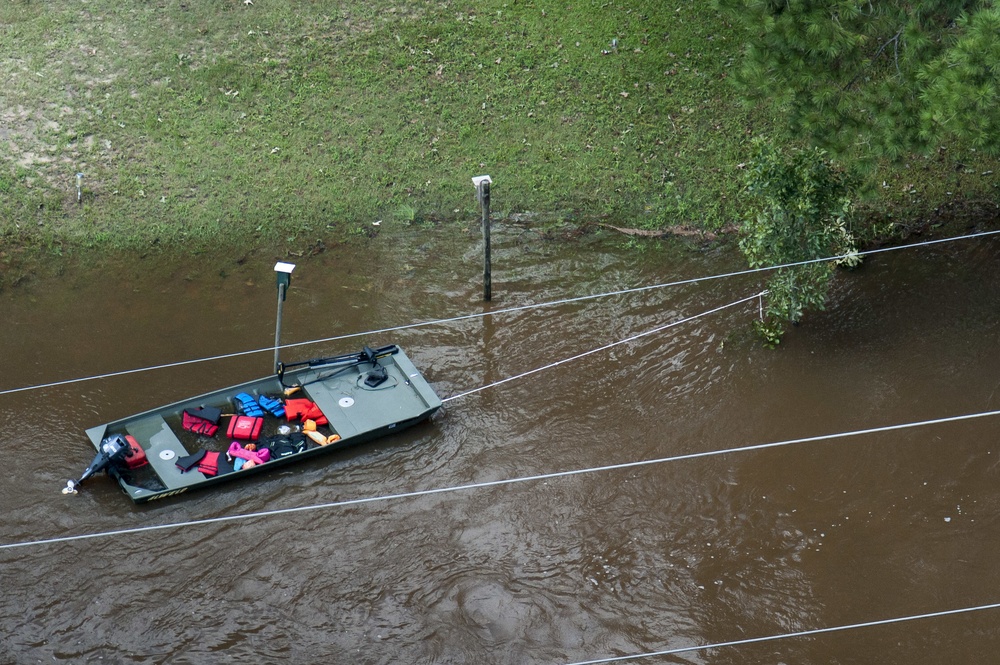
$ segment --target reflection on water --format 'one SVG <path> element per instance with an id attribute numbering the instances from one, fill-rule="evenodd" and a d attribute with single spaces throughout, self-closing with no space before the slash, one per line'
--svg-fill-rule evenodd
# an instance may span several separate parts
<path id="1" fill-rule="evenodd" d="M 996 423 L 987 419 L 350 507 L 2 551 L 4 661 L 273 662 L 553 663 L 655 651 L 996 602 L 992 553 L 997 549 Z M 790 333 L 778 351 L 763 350 L 748 331 L 757 305 L 740 306 L 450 402 L 431 423 L 342 455 L 153 507 L 137 507 L 101 478 L 75 498 L 58 492 L 91 458 L 84 428 L 183 397 L 258 376 L 270 370 L 271 352 L 0 396 L 7 483 L 0 484 L 1 543 L 177 522 L 598 466 L 998 409 L 997 315 L 1000 244 L 981 240 L 874 257 L 860 271 L 839 274 L 829 308 Z M 523 230 L 500 229 L 493 236 L 493 303 L 481 303 L 481 261 L 474 236 L 421 228 L 299 260 L 284 316 L 284 342 L 305 341 L 730 271 L 740 266 L 732 254 L 659 246 L 638 253 L 597 235 L 570 243 L 534 241 Z M 2 389 L 271 346 L 275 303 L 271 257 L 241 266 L 202 262 L 81 271 L 0 293 L 6 317 L 0 336 L 5 368 Z M 455 395 L 745 297 L 759 290 L 757 278 L 741 277 L 557 305 L 287 349 L 288 360 L 395 342 L 403 346 L 443 397 Z M 996 640 L 995 615 L 982 614 L 690 653 L 653 662 L 782 663 L 870 662 L 901 663 L 977 662 Z"/>

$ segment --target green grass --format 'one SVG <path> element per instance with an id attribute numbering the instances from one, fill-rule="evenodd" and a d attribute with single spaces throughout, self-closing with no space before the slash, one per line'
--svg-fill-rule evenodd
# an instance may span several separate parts
<path id="1" fill-rule="evenodd" d="M 11 0 L 0 5 L 0 63 L 8 74 L 0 92 L 0 141 L 11 148 L 0 153 L 0 232 L 6 244 L 131 249 L 157 244 L 203 250 L 225 241 L 248 245 L 351 236 L 381 218 L 387 224 L 474 219 L 477 214 L 471 177 L 486 173 L 493 177 L 493 209 L 499 215 L 532 210 L 548 220 L 607 219 L 617 225 L 654 228 L 683 223 L 716 229 L 738 217 L 741 170 L 751 135 L 767 131 L 780 109 L 742 107 L 725 80 L 738 61 L 742 37 L 702 0 L 443 2 L 369 0 L 365 3 L 216 0 L 142 3 Z M 945 191 L 993 195 L 988 162 L 967 153 L 911 163 L 912 172 L 889 166 L 871 175 L 875 203 L 897 206 L 942 199 Z M 76 172 L 84 173 L 82 206 L 76 203 Z M 920 197 L 902 188 L 916 183 Z"/>

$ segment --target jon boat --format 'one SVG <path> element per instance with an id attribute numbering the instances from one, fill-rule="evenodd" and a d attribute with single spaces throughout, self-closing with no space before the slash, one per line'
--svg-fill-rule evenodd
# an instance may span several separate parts
<path id="1" fill-rule="evenodd" d="M 198 396 L 91 428 L 86 433 L 98 453 L 78 481 L 69 481 L 63 493 L 75 493 L 81 482 L 105 469 L 136 504 L 263 473 L 395 433 L 430 417 L 440 408 L 442 401 L 399 346 L 391 345 L 372 350 L 366 346 L 361 352 L 288 364 L 278 364 L 277 374 Z M 227 435 L 231 421 L 239 416 L 247 395 L 259 403 L 290 405 L 290 400 L 309 401 L 316 407 L 310 414 L 327 423 L 314 426 L 316 420 L 293 416 L 278 417 L 263 409 L 263 420 L 255 440 L 239 440 Z M 185 412 L 202 413 L 222 412 L 217 431 L 211 436 L 184 428 Z M 203 466 L 207 458 L 218 461 L 218 472 L 210 466 Z M 257 457 L 252 465 L 243 459 Z"/>

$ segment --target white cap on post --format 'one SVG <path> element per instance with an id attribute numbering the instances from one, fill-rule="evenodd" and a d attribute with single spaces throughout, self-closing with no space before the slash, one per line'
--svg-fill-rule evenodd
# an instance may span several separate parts
<path id="1" fill-rule="evenodd" d="M 488 175 L 482 175 L 471 178 L 476 190 L 476 198 L 482 205 L 484 196 L 484 189 L 483 185 L 491 185 L 492 181 L 491 177 Z"/>

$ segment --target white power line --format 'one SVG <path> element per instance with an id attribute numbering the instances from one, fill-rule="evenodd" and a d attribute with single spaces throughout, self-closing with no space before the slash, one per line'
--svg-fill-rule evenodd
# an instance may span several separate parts
<path id="1" fill-rule="evenodd" d="M 695 453 L 596 467 L 388 495 L 205 519 L 30 541 L 0 544 L 0 550 L 95 539 L 169 529 L 275 516 L 377 502 L 411 498 L 478 489 L 674 462 L 740 452 L 747 452 L 801 443 L 816 442 L 1000 415 L 999 410 L 887 426 Z M 701 645 L 694 645 L 651 652 L 574 662 L 568 665 L 596 665 L 787 639 L 886 625 L 1000 608 L 1000 603 L 982 605 L 879 620 Z M 282 346 L 288 348 L 428 325 L 442 324 L 460 320 L 666 287 L 832 260 L 845 257 L 827 258 L 698 278 L 676 282 L 519 307 L 435 321 L 431 321 Z M 759 294 L 660 327 L 495 383 L 447 398 L 443 401 L 455 399 L 649 335 L 711 313 L 757 298 Z M 194 363 L 272 351 L 272 347 L 262 349 L 125 371 L 2 391 L 0 395 Z M 996 234 L 1000 231 L 995 231 L 858 253 L 863 255 Z"/>
<path id="2" fill-rule="evenodd" d="M 910 244 L 864 251 L 855 253 L 730 272 L 602 293 L 568 298 L 554 301 L 512 307 L 487 312 L 464 315 L 451 318 L 433 320 L 282 345 L 277 348 L 286 349 L 427 326 L 447 324 L 465 320 L 480 318 L 589 300 L 715 280 L 816 263 L 835 261 L 854 256 L 863 256 L 921 247 L 1000 234 L 1000 230 L 995 230 Z M 263 348 L 113 372 L 10 389 L 0 390 L 0 396 L 27 391 L 49 388 L 149 371 L 164 369 L 249 355 L 274 352 L 274 346 Z"/>
<path id="3" fill-rule="evenodd" d="M 1000 608 L 1000 603 L 988 604 L 893 618 L 800 631 L 790 633 L 701 645 L 676 648 L 653 652 L 575 662 L 567 665 L 595 665 L 660 656 L 727 647 L 740 646 L 763 642 L 802 637 L 806 637 L 830 633 L 899 623 Z"/>
<path id="4" fill-rule="evenodd" d="M 1000 410 L 989 411 L 837 433 L 812 436 L 724 449 L 682 454 L 665 457 L 572 470 L 423 490 L 387 495 L 344 500 L 325 503 L 188 521 L 115 530 L 102 532 L 11 543 L 0 544 L 0 550 L 45 545 L 142 533 L 153 531 L 286 515 L 294 513 L 316 511 L 370 503 L 391 501 L 532 482 L 670 463 L 729 454 L 750 452 L 805 443 L 811 443 L 969 420 L 1000 415 Z"/>
<path id="5" fill-rule="evenodd" d="M 597 353 L 662 331 L 713 313 L 762 297 L 767 291 L 759 293 L 707 311 L 666 324 L 650 330 L 581 353 L 519 374 L 499 380 L 493 383 L 442 399 L 442 403 L 463 397 L 512 381 Z"/>

